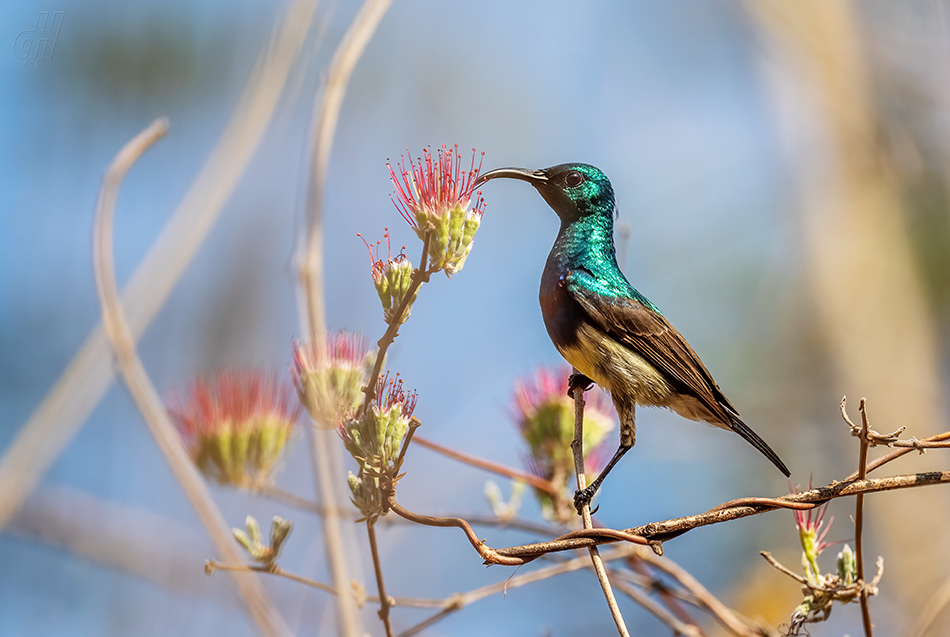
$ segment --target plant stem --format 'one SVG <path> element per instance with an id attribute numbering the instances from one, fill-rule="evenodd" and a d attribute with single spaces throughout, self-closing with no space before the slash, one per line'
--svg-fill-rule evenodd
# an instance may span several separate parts
<path id="1" fill-rule="evenodd" d="M 575 405 L 575 417 L 574 438 L 571 444 L 573 454 L 578 491 L 582 491 L 586 486 L 585 463 L 583 453 L 583 430 L 585 401 L 583 395 L 584 391 L 580 386 L 572 388 Z M 619 634 L 623 637 L 630 637 L 627 629 L 608 578 L 607 573 L 596 544 L 588 547 L 591 561 Z M 589 501 L 583 507 L 581 512 L 584 530 L 592 529 Z M 573 368 L 573 374 L 580 374 L 579 370 Z"/>
<path id="2" fill-rule="evenodd" d="M 393 637 L 393 633 L 390 618 L 390 611 L 391 603 L 385 589 L 381 563 L 378 550 L 375 531 L 375 522 L 371 520 L 367 520 L 367 529 L 371 551 L 378 588 L 378 594 L 380 602 L 380 609 L 378 614 L 384 626 L 387 637 Z"/>
<path id="3" fill-rule="evenodd" d="M 860 493 L 856 495 L 855 510 L 855 551 L 857 570 L 857 577 L 859 581 L 864 582 L 863 547 L 863 516 L 864 494 Z M 860 439 L 858 474 L 858 480 L 862 481 L 866 479 L 866 472 L 868 448 L 868 434 L 870 427 L 866 407 L 866 399 L 862 397 L 859 404 L 859 409 L 862 419 L 862 429 Z M 860 596 L 860 604 L 865 637 L 873 637 L 873 626 L 870 615 L 867 588 L 862 588 Z"/>

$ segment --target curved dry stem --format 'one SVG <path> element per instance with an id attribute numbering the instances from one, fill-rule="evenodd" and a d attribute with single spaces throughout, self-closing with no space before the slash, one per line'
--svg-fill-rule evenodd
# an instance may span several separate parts
<path id="1" fill-rule="evenodd" d="M 260 56 L 228 125 L 205 164 L 161 235 L 130 279 L 123 296 L 124 305 L 132 332 L 138 340 L 163 304 L 206 237 L 259 144 L 278 102 L 293 62 L 306 37 L 317 4 L 316 0 L 294 0 Z M 69 442 L 104 394 L 114 376 L 111 347 L 101 327 L 96 326 L 6 451 L 0 464 L 0 528 L 7 523 L 50 465 Z"/>
<path id="2" fill-rule="evenodd" d="M 868 473 L 894 460 L 915 450 L 919 452 L 926 449 L 933 448 L 945 448 L 950 446 L 950 431 L 919 440 L 913 439 L 917 444 L 908 444 L 906 447 L 897 449 L 866 464 L 866 472 Z M 846 478 L 847 481 L 858 479 L 859 472 L 856 471 Z"/>
<path id="3" fill-rule="evenodd" d="M 135 342 L 121 306 L 115 280 L 112 244 L 112 220 L 118 187 L 134 161 L 169 129 L 167 120 L 160 118 L 123 148 L 108 169 L 104 178 L 97 207 L 93 245 L 95 277 L 103 314 L 103 326 L 116 354 L 122 377 L 161 451 L 219 552 L 230 561 L 240 561 L 240 555 L 232 540 L 223 517 L 215 505 L 205 484 L 187 454 L 135 350 Z M 290 630 L 267 596 L 257 578 L 233 577 L 245 605 L 261 631 L 268 635 L 290 635 Z"/>
<path id="4" fill-rule="evenodd" d="M 519 566 L 528 562 L 533 558 L 506 557 L 499 554 L 477 537 L 472 528 L 464 519 L 451 517 L 437 517 L 418 514 L 406 509 L 396 502 L 394 492 L 390 490 L 387 502 L 389 507 L 393 512 L 407 520 L 428 526 L 447 527 L 456 527 L 462 529 L 472 545 L 487 564 L 496 564 L 512 566 Z"/>

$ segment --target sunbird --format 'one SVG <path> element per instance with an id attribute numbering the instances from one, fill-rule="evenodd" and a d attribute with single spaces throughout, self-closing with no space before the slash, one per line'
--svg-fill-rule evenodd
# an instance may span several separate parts
<path id="1" fill-rule="evenodd" d="M 736 432 L 768 458 L 787 478 L 791 473 L 775 452 L 744 422 L 685 338 L 673 327 L 654 304 L 632 287 L 617 265 L 613 232 L 616 201 L 610 181 L 600 169 L 586 163 L 569 163 L 543 169 L 501 168 L 484 173 L 476 180 L 475 187 L 496 178 L 518 179 L 532 184 L 561 220 L 561 226 L 541 276 L 539 299 L 545 328 L 557 350 L 579 373 L 569 379 L 569 396 L 578 388 L 588 389 L 593 381 L 610 393 L 620 420 L 620 446 L 598 477 L 586 489 L 575 492 L 574 503 L 579 513 L 587 505 L 611 469 L 635 443 L 635 405 L 665 407 L 686 418 Z"/>

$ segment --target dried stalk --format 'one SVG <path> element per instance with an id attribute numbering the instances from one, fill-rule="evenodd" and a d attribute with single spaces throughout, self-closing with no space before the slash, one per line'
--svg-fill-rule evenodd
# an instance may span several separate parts
<path id="1" fill-rule="evenodd" d="M 135 342 L 121 306 L 115 279 L 112 245 L 112 220 L 118 187 L 132 164 L 156 141 L 168 131 L 168 120 L 159 119 L 125 146 L 112 162 L 104 178 L 97 207 L 93 245 L 93 253 L 96 283 L 102 309 L 104 330 L 114 349 L 122 377 L 146 423 L 193 507 L 221 554 L 232 562 L 241 559 L 223 517 L 211 498 L 206 485 L 188 456 L 135 350 Z M 249 612 L 261 631 L 267 635 L 290 635 L 290 630 L 267 596 L 257 578 L 233 577 L 234 581 Z"/>
<path id="2" fill-rule="evenodd" d="M 387 637 L 393 637 L 393 633 L 390 618 L 391 601 L 386 592 L 375 532 L 375 521 L 371 520 L 367 520 L 367 529 L 378 589 L 380 608 L 378 615 L 384 626 Z"/>
<path id="3" fill-rule="evenodd" d="M 310 342 L 319 361 L 325 359 L 326 331 L 323 272 L 323 203 L 326 177 L 334 135 L 340 110 L 351 74 L 392 0 L 366 0 L 339 44 L 329 65 L 327 81 L 320 98 L 315 101 L 307 198 L 307 228 L 300 271 L 300 281 L 304 297 Z M 334 438 L 328 431 L 313 429 L 312 454 L 316 487 L 326 511 L 323 521 L 325 551 L 333 580 L 336 588 L 343 588 L 349 579 L 336 510 L 336 497 L 331 466 L 331 452 L 338 458 L 340 451 L 333 446 Z M 349 637 L 356 637 L 361 633 L 356 609 L 341 595 L 337 606 L 340 632 Z"/>
<path id="4" fill-rule="evenodd" d="M 366 0 L 338 46 L 330 63 L 326 83 L 319 100 L 315 102 L 310 160 L 311 175 L 308 184 L 307 213 L 307 235 L 300 272 L 301 283 L 305 297 L 311 342 L 320 361 L 326 330 L 324 305 L 322 248 L 323 238 L 323 203 L 326 177 L 332 145 L 340 110 L 351 74 L 391 3 L 393 0 Z"/>

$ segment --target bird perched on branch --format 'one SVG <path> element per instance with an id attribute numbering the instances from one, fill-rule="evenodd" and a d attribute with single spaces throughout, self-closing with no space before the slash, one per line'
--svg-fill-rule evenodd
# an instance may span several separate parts
<path id="1" fill-rule="evenodd" d="M 601 170 L 588 164 L 573 163 L 537 170 L 502 168 L 482 174 L 475 183 L 476 187 L 492 179 L 505 178 L 521 180 L 533 185 L 561 219 L 560 229 L 542 273 L 539 298 L 546 330 L 561 355 L 580 372 L 569 379 L 569 395 L 579 387 L 587 390 L 594 381 L 611 394 L 621 423 L 619 448 L 599 476 L 586 489 L 576 492 L 574 500 L 578 512 L 589 502 L 610 470 L 635 443 L 635 405 L 666 407 L 684 417 L 734 431 L 765 455 L 787 478 L 791 474 L 769 445 L 745 424 L 690 345 L 651 302 L 631 286 L 617 265 L 613 234 L 615 199 L 611 183 Z"/>

